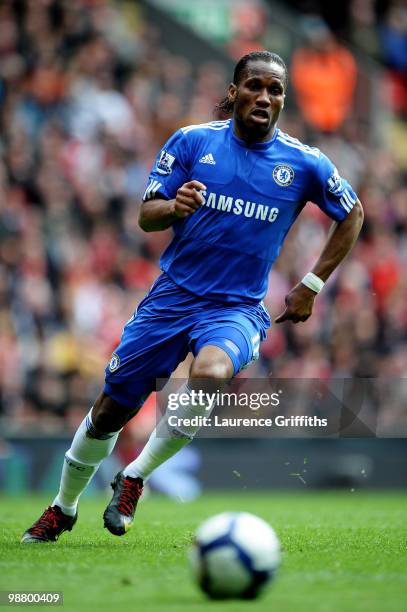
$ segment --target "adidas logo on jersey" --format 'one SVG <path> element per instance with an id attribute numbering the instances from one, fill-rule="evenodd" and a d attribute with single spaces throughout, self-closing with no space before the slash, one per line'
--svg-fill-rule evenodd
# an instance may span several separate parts
<path id="1" fill-rule="evenodd" d="M 208 154 L 203 156 L 199 161 L 199 163 L 210 164 L 215 165 L 216 163 L 216 162 L 211 153 Z"/>

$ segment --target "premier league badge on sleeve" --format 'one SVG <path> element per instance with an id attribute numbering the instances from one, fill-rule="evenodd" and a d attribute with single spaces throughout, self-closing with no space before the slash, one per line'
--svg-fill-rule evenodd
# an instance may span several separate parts
<path id="1" fill-rule="evenodd" d="M 342 180 L 340 176 L 336 167 L 335 167 L 333 172 L 331 176 L 329 177 L 328 182 L 328 191 L 332 193 L 333 195 L 337 195 L 341 193 L 343 190 L 343 185 Z"/>
<path id="2" fill-rule="evenodd" d="M 289 186 L 293 182 L 294 176 L 294 171 L 291 166 L 284 164 L 280 164 L 275 167 L 273 171 L 273 178 L 275 182 L 279 185 L 283 187 Z"/>
<path id="3" fill-rule="evenodd" d="M 160 157 L 157 163 L 156 169 L 159 174 L 166 175 L 170 174 L 172 171 L 172 166 L 175 160 L 175 156 L 172 155 L 163 149 L 161 152 Z"/>

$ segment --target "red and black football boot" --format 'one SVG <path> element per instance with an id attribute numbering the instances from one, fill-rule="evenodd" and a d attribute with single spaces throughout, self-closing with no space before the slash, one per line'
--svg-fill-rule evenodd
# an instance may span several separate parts
<path id="1" fill-rule="evenodd" d="M 108 529 L 112 534 L 120 536 L 125 534 L 132 526 L 136 507 L 143 490 L 143 480 L 140 478 L 133 478 L 128 476 L 124 476 L 120 471 L 115 477 L 111 485 L 114 491 L 113 496 L 104 513 L 104 527 Z"/>
<path id="2" fill-rule="evenodd" d="M 63 513 L 59 506 L 55 505 L 56 506 L 49 506 L 42 515 L 22 536 L 21 543 L 32 543 L 55 542 L 64 531 L 71 531 L 77 520 L 78 514 L 74 516 L 69 516 Z"/>

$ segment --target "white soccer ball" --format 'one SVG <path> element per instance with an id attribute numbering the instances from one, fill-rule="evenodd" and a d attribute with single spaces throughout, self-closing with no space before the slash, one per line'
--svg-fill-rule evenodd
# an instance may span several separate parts
<path id="1" fill-rule="evenodd" d="M 280 545 L 277 535 L 268 523 L 256 516 L 245 512 L 239 513 L 226 512 L 207 519 L 198 529 L 190 554 L 190 562 L 195 579 L 203 591 L 212 598 L 220 599 L 233 598 L 245 598 L 250 599 L 258 596 L 266 584 L 270 582 L 280 562 Z"/>

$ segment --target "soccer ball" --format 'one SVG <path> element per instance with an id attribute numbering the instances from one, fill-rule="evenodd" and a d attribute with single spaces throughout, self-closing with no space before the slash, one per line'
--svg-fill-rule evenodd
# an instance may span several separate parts
<path id="1" fill-rule="evenodd" d="M 243 512 L 239 513 L 226 512 L 207 519 L 198 529 L 190 554 L 190 562 L 195 579 L 203 591 L 210 597 L 216 599 L 239 598 L 251 599 L 258 596 L 266 584 L 271 581 L 280 561 L 280 544 L 277 536 L 272 528 L 263 520 L 251 514 Z"/>

